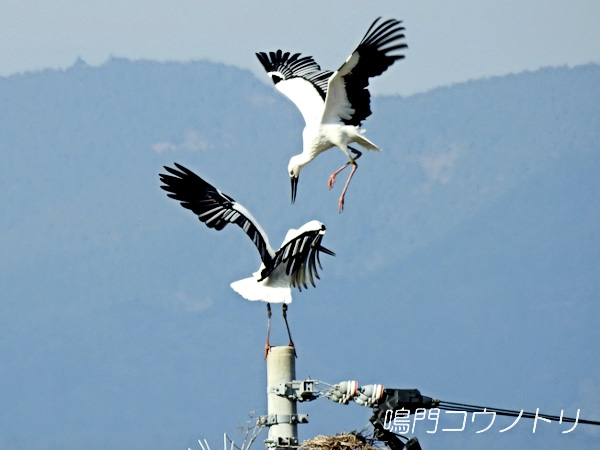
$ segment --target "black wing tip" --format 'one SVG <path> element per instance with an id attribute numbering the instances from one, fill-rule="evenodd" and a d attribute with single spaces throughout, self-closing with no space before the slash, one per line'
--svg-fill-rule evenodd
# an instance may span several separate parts
<path id="1" fill-rule="evenodd" d="M 322 246 L 319 246 L 318 251 L 335 257 L 336 255 L 334 252 Z"/>
<path id="2" fill-rule="evenodd" d="M 191 198 L 210 191 L 216 191 L 216 188 L 192 171 L 179 163 L 174 162 L 175 168 L 167 166 L 163 166 L 168 173 L 159 173 L 160 182 L 165 183 L 159 187 L 164 190 L 173 194 L 168 196 L 181 201 L 180 197 Z"/>
<path id="3" fill-rule="evenodd" d="M 377 28 L 380 28 L 388 26 L 391 27 L 396 27 L 402 24 L 403 22 L 404 21 L 394 18 L 390 18 L 385 20 L 378 25 L 376 24 L 381 20 L 382 20 L 383 16 L 378 16 L 372 23 L 370 27 L 371 28 L 375 27 L 377 25 Z"/>
<path id="4" fill-rule="evenodd" d="M 383 48 L 390 43 L 406 38 L 403 32 L 405 29 L 402 25 L 402 21 L 392 18 L 384 21 L 377 25 L 381 17 L 377 17 L 373 22 L 365 34 L 359 45 L 359 46 L 374 46 L 384 52 L 386 52 L 397 49 L 396 47 Z"/>
<path id="5" fill-rule="evenodd" d="M 190 175 L 197 176 L 195 173 L 185 167 L 181 165 L 176 162 L 172 163 L 177 167 L 177 169 L 167 166 L 163 166 L 164 169 L 171 174 L 180 177 L 183 175 Z M 172 177 L 169 175 L 163 174 L 159 174 L 161 181 L 163 177 Z"/>
<path id="6" fill-rule="evenodd" d="M 311 81 L 319 81 L 320 77 L 323 76 L 320 66 L 314 60 L 312 56 L 304 56 L 300 53 L 283 52 L 280 48 L 276 51 L 266 52 L 258 52 L 255 54 L 267 73 L 274 72 L 279 72 L 286 80 L 295 77 L 301 77 Z M 330 75 L 330 72 L 326 71 L 325 72 Z"/>

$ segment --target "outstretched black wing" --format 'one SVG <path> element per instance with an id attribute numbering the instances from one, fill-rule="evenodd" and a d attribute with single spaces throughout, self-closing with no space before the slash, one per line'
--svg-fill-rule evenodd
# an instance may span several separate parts
<path id="1" fill-rule="evenodd" d="M 360 126 L 361 122 L 371 114 L 370 103 L 370 94 L 368 90 L 369 78 L 381 75 L 386 70 L 397 60 L 405 58 L 404 54 L 391 53 L 408 47 L 402 40 L 406 37 L 403 33 L 405 29 L 401 25 L 401 21 L 394 19 L 389 19 L 377 24 L 381 18 L 377 18 L 371 25 L 355 50 L 333 76 L 330 82 L 325 114 L 335 114 L 340 117 L 345 124 Z M 346 106 L 351 104 L 351 110 Z M 331 95 L 334 90 L 336 95 Z M 346 98 L 341 97 L 344 93 Z"/>
<path id="2" fill-rule="evenodd" d="M 256 246 L 265 265 L 270 265 L 273 258 L 273 251 L 270 246 L 266 235 L 258 223 L 244 206 L 240 204 L 205 181 L 193 172 L 178 164 L 174 163 L 178 170 L 165 166 L 164 168 L 172 175 L 160 174 L 160 180 L 165 184 L 160 187 L 169 193 L 169 197 L 179 201 L 183 207 L 189 209 L 197 215 L 200 221 L 204 222 L 209 228 L 220 230 L 230 223 L 238 225 L 250 238 Z"/>
<path id="3" fill-rule="evenodd" d="M 325 226 L 318 222 L 314 221 L 302 227 L 304 229 L 309 225 L 315 223 L 314 227 L 301 232 L 296 236 L 285 243 L 276 253 L 271 265 L 266 265 L 265 269 L 261 272 L 261 279 L 268 277 L 275 268 L 284 263 L 286 275 L 291 275 L 291 286 L 296 287 L 301 291 L 302 287 L 307 288 L 309 282 L 315 287 L 315 278 L 319 279 L 317 264 L 321 270 L 322 268 L 319 257 L 321 252 L 334 256 L 336 254 L 320 245 L 325 232 Z"/>
<path id="4" fill-rule="evenodd" d="M 360 59 L 358 68 L 362 77 L 372 77 L 380 75 L 397 60 L 406 57 L 402 54 L 389 55 L 388 53 L 396 50 L 408 48 L 405 43 L 399 43 L 400 40 L 405 38 L 404 32 L 405 28 L 401 26 L 401 21 L 394 19 L 389 19 L 376 26 L 377 22 L 382 18 L 377 18 L 371 25 L 355 51 L 359 53 Z M 353 73 L 358 76 L 360 74 L 355 71 Z"/>

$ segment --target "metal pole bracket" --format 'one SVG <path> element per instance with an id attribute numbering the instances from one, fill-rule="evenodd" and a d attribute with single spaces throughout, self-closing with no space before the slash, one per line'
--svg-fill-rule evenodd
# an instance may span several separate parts
<path id="1" fill-rule="evenodd" d="M 264 441 L 266 448 L 271 449 L 278 449 L 282 448 L 297 449 L 298 447 L 298 439 L 293 437 L 289 438 L 283 437 L 278 437 L 276 438 L 269 438 Z"/>
<path id="2" fill-rule="evenodd" d="M 279 396 L 298 401 L 300 402 L 305 401 L 312 401 L 319 397 L 315 391 L 315 380 L 295 380 L 285 383 L 280 383 L 279 385 L 267 389 L 267 393 L 273 393 Z"/>
<path id="3" fill-rule="evenodd" d="M 308 414 L 271 414 L 264 416 L 259 416 L 257 422 L 258 426 L 267 427 L 279 424 L 291 424 L 308 423 Z"/>

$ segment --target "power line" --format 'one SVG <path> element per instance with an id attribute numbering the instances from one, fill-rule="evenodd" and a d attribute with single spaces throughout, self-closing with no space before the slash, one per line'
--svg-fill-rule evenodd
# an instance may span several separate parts
<path id="1" fill-rule="evenodd" d="M 444 401 L 439 401 L 439 408 L 443 410 L 455 411 L 478 412 L 492 412 L 499 415 L 514 417 L 533 418 L 544 418 L 556 421 L 571 423 L 579 423 L 600 426 L 600 421 L 560 416 L 550 415 L 539 413 L 525 412 L 522 410 L 511 410 L 491 407 Z"/>

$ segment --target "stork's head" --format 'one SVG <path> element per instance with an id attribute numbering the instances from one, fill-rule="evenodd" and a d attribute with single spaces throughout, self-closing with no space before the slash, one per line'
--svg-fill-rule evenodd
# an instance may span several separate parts
<path id="1" fill-rule="evenodd" d="M 295 202 L 298 181 L 300 172 L 304 164 L 299 162 L 299 156 L 301 155 L 296 155 L 291 158 L 288 165 L 288 173 L 290 177 L 291 183 L 291 203 Z"/>

